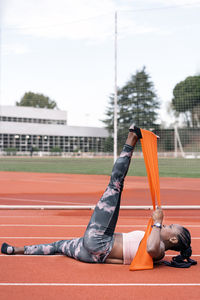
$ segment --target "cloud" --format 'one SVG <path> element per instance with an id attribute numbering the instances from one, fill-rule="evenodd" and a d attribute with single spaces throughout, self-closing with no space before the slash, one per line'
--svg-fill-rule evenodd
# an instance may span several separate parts
<path id="1" fill-rule="evenodd" d="M 114 32 L 114 13 L 116 9 L 120 11 L 133 9 L 133 2 L 128 0 L 76 0 L 8 0 L 4 0 L 3 27 L 5 30 L 19 34 L 30 36 L 55 39 L 64 38 L 75 40 L 80 39 L 84 39 L 88 41 L 103 41 L 113 36 Z M 144 34 L 150 32 L 156 32 L 157 28 L 136 24 L 131 15 L 122 13 L 120 16 L 120 21 L 119 30 L 122 36 L 130 34 Z"/>
<path id="2" fill-rule="evenodd" d="M 166 6 L 174 6 L 178 5 L 176 6 L 190 7 L 188 6 L 194 7 L 199 6 L 200 2 L 198 2 L 198 0 L 191 1 L 191 0 L 190 1 L 186 0 L 151 0 L 152 3 L 164 4 Z"/>
<path id="3" fill-rule="evenodd" d="M 18 44 L 4 44 L 2 47 L 2 54 L 5 55 L 15 54 L 16 55 L 23 55 L 29 52 L 28 47 L 26 45 Z"/>
<path id="4" fill-rule="evenodd" d="M 150 33 L 164 35 L 169 34 L 169 30 L 156 24 L 151 24 L 143 18 L 139 18 L 131 12 L 141 10 L 163 8 L 175 5 L 191 4 L 195 5 L 196 2 L 186 2 L 187 0 L 100 0 L 21 0 L 0 0 L 2 7 L 3 33 L 26 36 L 39 38 L 56 39 L 84 40 L 89 44 L 97 44 L 114 38 L 114 11 L 118 11 L 118 39 L 140 34 L 141 35 Z M 22 53 L 27 51 L 26 46 L 16 46 L 11 46 L 13 53 Z"/>
<path id="5" fill-rule="evenodd" d="M 113 0 L 104 0 L 100 1 L 96 0 L 75 0 L 71 1 L 67 0 L 11 0 L 7 0 L 4 6 L 4 24 L 7 29 L 14 30 L 21 34 L 29 35 L 38 37 L 57 38 L 71 38 L 69 39 L 93 38 L 95 34 L 104 33 L 107 26 L 109 26 L 109 19 L 107 18 L 106 22 L 102 24 L 101 20 L 102 16 L 115 10 L 115 6 Z"/>

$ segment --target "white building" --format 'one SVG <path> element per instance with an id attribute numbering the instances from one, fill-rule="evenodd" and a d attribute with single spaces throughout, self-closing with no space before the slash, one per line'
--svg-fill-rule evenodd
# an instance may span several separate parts
<path id="1" fill-rule="evenodd" d="M 103 128 L 91 127 L 67 126 L 67 112 L 53 109 L 48 109 L 17 106 L 0 106 L 0 148 L 2 152 L 9 148 L 14 148 L 19 152 L 30 151 L 31 147 L 35 147 L 40 151 L 49 152 L 53 148 L 58 147 L 64 152 L 75 152 L 79 151 L 84 152 L 100 152 L 104 151 L 104 144 L 105 140 L 108 136 L 107 130 Z"/>

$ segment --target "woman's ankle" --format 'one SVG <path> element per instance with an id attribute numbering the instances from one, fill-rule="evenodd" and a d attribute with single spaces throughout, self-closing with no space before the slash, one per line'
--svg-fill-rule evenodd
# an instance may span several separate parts
<path id="1" fill-rule="evenodd" d="M 129 146 L 135 147 L 136 144 L 138 140 L 138 137 L 135 132 L 129 132 L 126 142 L 127 145 L 131 145 Z"/>
<path id="2" fill-rule="evenodd" d="M 17 254 L 24 254 L 24 247 L 14 247 L 14 253 Z"/>

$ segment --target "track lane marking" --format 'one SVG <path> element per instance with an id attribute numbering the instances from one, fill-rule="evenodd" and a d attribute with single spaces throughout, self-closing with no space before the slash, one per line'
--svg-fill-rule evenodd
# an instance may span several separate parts
<path id="1" fill-rule="evenodd" d="M 27 199 L 19 198 L 15 198 L 7 197 L 9 198 L 4 197 L 0 197 L 0 200 L 8 200 L 13 201 L 32 202 L 43 202 L 52 204 L 53 203 L 58 203 L 63 205 L 66 204 L 74 204 L 78 206 L 79 205 L 91 205 L 88 203 L 81 203 L 81 204 L 78 202 L 73 202 L 65 201 L 65 199 L 62 203 L 62 201 L 48 200 L 43 200 Z"/>
<path id="2" fill-rule="evenodd" d="M 0 224 L 0 227 L 87 227 L 88 224 L 84 225 L 85 224 Z M 130 227 L 146 227 L 147 225 L 145 224 L 143 225 L 118 225 L 115 227 L 125 227 L 123 228 Z M 182 226 L 194 228 L 200 228 L 200 225 L 197 225 L 181 224 Z"/>
<path id="3" fill-rule="evenodd" d="M 33 236 L 35 237 L 25 236 L 16 237 L 10 236 L 0 236 L 0 239 L 59 239 L 64 240 L 76 238 L 78 238 L 81 236 L 75 237 L 67 237 L 69 236 L 62 237 L 56 236 L 58 237 L 50 237 L 52 236 L 47 237 L 39 236 L 41 237 Z M 195 238 L 190 238 L 193 240 L 200 240 L 200 237 L 193 237 Z"/>
<path id="4" fill-rule="evenodd" d="M 121 286 L 123 287 L 132 286 L 136 287 L 145 286 L 153 286 L 157 287 L 162 286 L 162 287 L 177 286 L 200 286 L 200 283 L 0 283 L 0 286 L 67 286 L 65 287 L 73 286 L 78 286 L 89 287 L 87 286 L 95 287 L 99 286 L 106 287 L 113 286 L 117 287 Z"/>
<path id="5" fill-rule="evenodd" d="M 23 258 L 28 257 L 32 258 L 30 257 L 51 257 L 51 258 L 59 256 L 61 257 L 65 256 L 63 257 L 67 256 L 66 257 L 68 256 L 62 254 L 48 255 L 25 255 L 21 254 L 21 255 L 16 254 L 14 255 L 10 255 L 0 254 L 0 257 L 21 257 Z M 200 257 L 200 254 L 194 254 L 193 256 L 193 253 L 191 257 Z M 165 257 L 173 257 L 177 255 L 175 254 L 173 255 L 165 255 Z"/>
<path id="6" fill-rule="evenodd" d="M 31 236 L 25 237 L 12 237 L 6 236 L 4 237 L 0 237 L 0 239 L 57 239 L 64 240 L 78 238 L 80 237 L 66 237 L 68 236 L 62 237 L 29 237 Z"/>
<path id="7" fill-rule="evenodd" d="M 38 214 L 41 212 L 43 213 L 45 212 L 45 209 L 40 209 L 42 210 L 38 210 L 38 213 L 30 216 L 24 215 L 0 215 L 0 218 L 31 218 L 29 217 L 35 218 L 42 217 Z M 200 216 L 188 215 L 190 216 L 165 216 L 165 220 L 178 219 L 190 219 L 195 220 L 197 219 L 200 223 Z M 132 216 L 131 219 L 134 220 L 143 219 L 144 221 L 144 216 Z M 43 217 L 47 217 L 51 218 L 51 215 L 46 214 L 46 215 L 44 214 Z M 131 218 L 128 216 L 123 216 L 124 219 Z M 87 215 L 83 215 L 82 217 L 88 217 Z M 76 218 L 76 216 L 72 216 L 75 218 Z M 60 210 L 63 211 L 65 210 Z M 10 209 L 9 211 L 11 211 Z"/>

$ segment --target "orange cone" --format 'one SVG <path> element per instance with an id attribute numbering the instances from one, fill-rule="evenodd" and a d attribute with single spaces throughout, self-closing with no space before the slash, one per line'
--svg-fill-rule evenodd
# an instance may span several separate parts
<path id="1" fill-rule="evenodd" d="M 161 205 L 160 200 L 160 195 L 159 172 L 158 166 L 157 149 L 157 136 L 153 133 L 149 131 L 141 129 L 142 137 L 141 141 L 143 154 L 149 183 L 152 201 L 154 211 L 156 207 L 156 199 L 159 206 Z M 152 229 L 151 225 L 154 223 L 151 217 L 146 228 L 145 234 L 138 248 L 138 250 L 130 266 L 130 271 L 139 270 L 153 269 L 153 261 L 152 257 L 148 254 L 147 250 L 147 241 Z"/>

